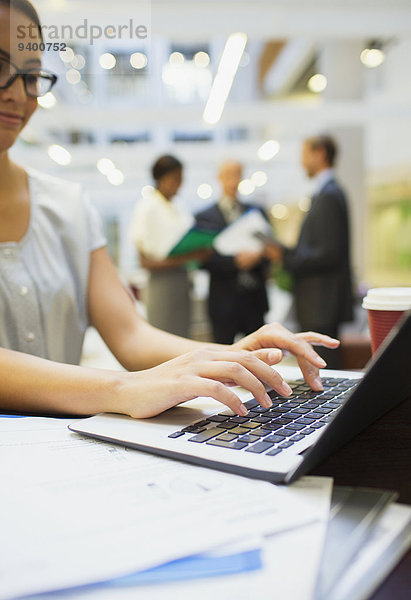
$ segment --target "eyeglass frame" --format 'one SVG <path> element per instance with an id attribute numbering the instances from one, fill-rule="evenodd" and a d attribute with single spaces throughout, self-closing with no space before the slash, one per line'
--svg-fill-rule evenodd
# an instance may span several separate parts
<path id="1" fill-rule="evenodd" d="M 0 84 L 0 90 L 8 89 L 18 78 L 20 76 L 22 77 L 26 94 L 29 97 L 36 99 L 40 97 L 44 97 L 48 93 L 49 93 L 54 86 L 58 80 L 58 76 L 51 72 L 43 69 L 37 71 L 34 69 L 29 70 L 23 69 L 19 69 L 13 62 L 8 59 L 4 57 L 0 56 L 0 60 L 8 64 L 15 69 L 15 73 L 11 76 L 6 85 L 2 86 Z M 26 78 L 35 73 L 45 79 L 47 79 L 51 82 L 50 89 L 44 94 L 38 95 L 34 95 L 28 92 L 27 87 L 27 83 Z"/>

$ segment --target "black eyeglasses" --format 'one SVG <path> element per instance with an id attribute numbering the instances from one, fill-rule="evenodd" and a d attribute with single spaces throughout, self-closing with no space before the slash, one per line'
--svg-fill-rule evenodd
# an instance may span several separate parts
<path id="1" fill-rule="evenodd" d="M 54 74 L 45 70 L 36 68 L 32 69 L 26 69 L 22 70 L 17 68 L 14 64 L 7 60 L 0 58 L 0 90 L 8 88 L 21 76 L 23 80 L 25 89 L 27 95 L 33 98 L 37 98 L 46 95 L 53 87 L 57 81 L 58 77 Z"/>

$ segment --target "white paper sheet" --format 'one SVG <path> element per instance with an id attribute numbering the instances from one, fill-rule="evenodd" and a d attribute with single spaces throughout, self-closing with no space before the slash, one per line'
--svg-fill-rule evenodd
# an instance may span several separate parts
<path id="1" fill-rule="evenodd" d="M 0 419 L 0 479 L 2 486 L 0 521 L 2 555 L 0 562 L 0 598 L 5 599 L 19 595 L 93 582 L 133 572 L 184 556 L 209 550 L 234 540 L 294 527 L 320 518 L 314 506 L 305 500 L 297 486 L 286 488 L 172 461 L 77 436 L 67 431 L 65 420 L 36 419 Z M 327 496 L 328 489 L 323 488 L 322 497 Z"/>
<path id="2" fill-rule="evenodd" d="M 263 250 L 264 246 L 263 242 L 255 237 L 256 233 L 269 235 L 272 231 L 270 225 L 264 218 L 259 210 L 255 209 L 247 212 L 222 231 L 214 241 L 213 247 L 222 255 L 234 255 L 242 251 L 258 252 Z"/>
<path id="3" fill-rule="evenodd" d="M 312 600 L 317 573 L 321 558 L 327 523 L 332 485 L 332 480 L 328 478 L 304 477 L 293 485 L 293 489 L 298 489 L 301 498 L 312 506 L 316 506 L 316 514 L 321 519 L 293 530 L 265 537 L 263 544 L 264 570 L 249 572 L 228 576 L 209 578 L 192 581 L 165 583 L 147 586 L 135 586 L 120 588 L 101 588 L 90 591 L 75 591 L 64 596 L 64 600 L 190 600 L 201 600 L 234 598 L 238 600 L 249 600 L 253 598 L 276 598 L 298 600 Z M 54 594 L 37 600 L 60 600 L 62 595 Z"/>

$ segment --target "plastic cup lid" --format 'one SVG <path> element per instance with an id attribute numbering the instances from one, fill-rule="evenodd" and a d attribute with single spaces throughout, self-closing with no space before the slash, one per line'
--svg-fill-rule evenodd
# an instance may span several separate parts
<path id="1" fill-rule="evenodd" d="M 391 288 L 374 288 L 369 290 L 362 303 L 363 308 L 370 310 L 380 310 L 403 311 L 411 308 L 411 287 L 393 287 Z"/>

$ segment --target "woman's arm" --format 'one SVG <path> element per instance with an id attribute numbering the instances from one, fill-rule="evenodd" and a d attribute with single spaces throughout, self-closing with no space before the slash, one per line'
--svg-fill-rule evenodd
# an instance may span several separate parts
<path id="1" fill-rule="evenodd" d="M 198 349 L 202 344 L 166 333 L 151 326 L 140 316 L 130 295 L 120 280 L 116 270 L 105 247 L 91 253 L 88 298 L 88 308 L 91 324 L 97 329 L 107 345 L 122 365 L 129 371 L 137 371 L 150 368 L 185 353 Z"/>
<path id="2" fill-rule="evenodd" d="M 153 259 L 146 256 L 143 252 L 139 251 L 140 263 L 143 268 L 154 272 L 172 269 L 185 264 L 190 261 L 203 261 L 209 256 L 210 252 L 207 250 L 199 250 L 177 256 L 170 257 L 160 260 Z"/>
<path id="3" fill-rule="evenodd" d="M 149 325 L 137 312 L 131 298 L 120 281 L 115 268 L 105 249 L 101 249 L 92 253 L 89 289 L 89 311 L 92 324 L 96 327 L 109 347 L 122 365 L 129 370 L 147 369 L 181 355 L 205 347 L 202 343 L 178 337 L 159 330 Z M 270 362 L 270 349 L 286 350 L 296 356 L 307 382 L 315 389 L 322 389 L 318 369 L 325 366 L 323 359 L 313 350 L 311 343 L 337 348 L 340 342 L 326 336 L 311 332 L 295 335 L 279 324 L 274 323 L 263 327 L 232 346 L 206 345 L 217 351 L 250 351 L 255 353 L 257 357 L 271 365 L 278 361 Z"/>
<path id="4" fill-rule="evenodd" d="M 245 415 L 247 411 L 238 397 L 226 384 L 237 384 L 250 391 L 264 408 L 272 405 L 262 382 L 269 385 L 286 397 L 292 391 L 271 366 L 281 361 L 281 352 L 275 347 L 284 347 L 297 355 L 308 379 L 315 385 L 321 360 L 311 347 L 309 341 L 331 346 L 339 343 L 318 334 L 304 334 L 294 335 L 278 325 L 267 326 L 231 347 L 213 346 L 208 348 L 198 343 L 167 334 L 151 327 L 139 316 L 129 295 L 121 283 L 105 248 L 92 253 L 88 302 L 91 320 L 121 362 L 130 369 L 145 369 L 136 373 L 91 369 L 63 364 L 0 348 L 0 409 L 48 413 L 66 413 L 82 415 L 110 412 L 125 414 L 137 418 L 151 417 L 180 403 L 199 396 L 211 396 L 240 415 Z"/>

